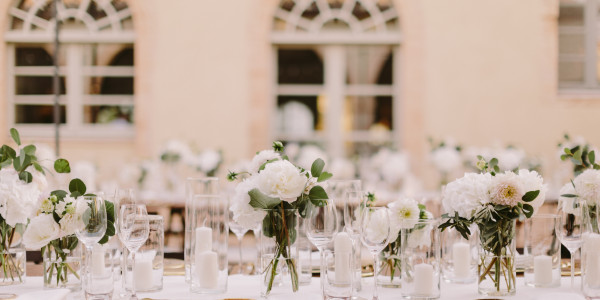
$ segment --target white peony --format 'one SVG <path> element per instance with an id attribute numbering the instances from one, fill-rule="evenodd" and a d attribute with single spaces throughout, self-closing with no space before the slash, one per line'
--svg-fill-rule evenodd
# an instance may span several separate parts
<path id="1" fill-rule="evenodd" d="M 179 140 L 169 140 L 164 147 L 162 151 L 161 150 L 162 155 L 167 155 L 174 156 L 175 160 L 174 162 L 182 162 L 189 165 L 193 158 L 192 152 L 189 146 L 185 143 Z"/>
<path id="2" fill-rule="evenodd" d="M 410 170 L 408 157 L 405 153 L 395 152 L 389 155 L 387 161 L 384 162 L 381 167 L 381 174 L 383 178 L 387 183 L 394 184 L 398 183 L 408 175 Z"/>
<path id="3" fill-rule="evenodd" d="M 466 173 L 463 177 L 449 183 L 444 189 L 442 197 L 442 202 L 445 212 L 449 213 L 453 216 L 456 211 L 460 217 L 470 219 L 475 211 L 482 206 L 490 202 L 489 189 L 491 185 L 492 177 L 489 173 L 484 174 L 472 173 Z"/>
<path id="4" fill-rule="evenodd" d="M 254 208 L 249 204 L 250 198 L 248 192 L 256 187 L 255 178 L 251 177 L 243 181 L 236 186 L 234 194 L 231 199 L 231 203 L 230 209 L 233 213 L 233 220 L 244 228 L 251 229 L 259 226 L 266 215 L 266 212 Z"/>
<path id="5" fill-rule="evenodd" d="M 23 242 L 26 247 L 30 249 L 39 249 L 47 245 L 51 241 L 60 237 L 60 229 L 58 225 L 50 214 L 42 214 L 33 218 L 32 218 L 23 236 Z"/>
<path id="6" fill-rule="evenodd" d="M 574 208 L 574 198 L 569 197 L 565 197 L 559 196 L 559 200 L 562 205 L 563 212 L 579 215 L 580 209 L 578 213 L 578 210 Z M 576 195 L 576 191 L 571 183 L 567 183 L 561 187 L 559 194 L 562 195 L 567 194 Z"/>
<path id="7" fill-rule="evenodd" d="M 588 205 L 596 204 L 600 203 L 600 170 L 586 170 L 576 177 L 573 181 L 575 185 L 576 193 L 580 198 L 588 203 Z"/>
<path id="8" fill-rule="evenodd" d="M 221 156 L 220 152 L 213 150 L 204 150 L 198 157 L 197 165 L 200 170 L 205 173 L 207 173 L 216 169 L 219 165 L 221 161 Z"/>
<path id="9" fill-rule="evenodd" d="M 404 198 L 388 204 L 389 211 L 390 227 L 390 240 L 395 239 L 401 229 L 408 229 L 413 228 L 418 221 L 420 214 L 420 210 L 418 204 L 414 199 L 408 198 Z"/>
<path id="10" fill-rule="evenodd" d="M 26 224 L 29 217 L 34 216 L 39 206 L 42 193 L 38 188 L 38 184 L 28 184 L 22 181 L 18 177 L 18 173 L 13 169 L 2 169 L 0 172 L 0 214 L 9 226 L 14 227 L 17 223 Z"/>
<path id="11" fill-rule="evenodd" d="M 291 203 L 295 201 L 304 191 L 307 181 L 307 177 L 300 172 L 298 168 L 288 161 L 284 160 L 280 160 L 267 164 L 264 170 L 261 171 L 257 176 L 256 180 L 259 190 L 270 197 L 277 197 L 284 201 Z"/>
<path id="12" fill-rule="evenodd" d="M 523 185 L 518 176 L 512 172 L 504 172 L 506 173 L 497 174 L 493 177 L 490 189 L 490 198 L 493 203 L 502 205 L 506 205 L 512 207 L 516 206 L 521 200 L 525 192 Z"/>
<path id="13" fill-rule="evenodd" d="M 521 149 L 514 148 L 510 147 L 512 148 L 507 148 L 500 151 L 496 154 L 498 161 L 498 166 L 501 170 L 506 171 L 514 170 L 518 168 L 524 161 L 526 156 L 525 152 Z"/>
<path id="14" fill-rule="evenodd" d="M 461 167 L 462 161 L 460 154 L 460 152 L 456 150 L 456 148 L 446 146 L 435 149 L 431 154 L 431 158 L 432 162 L 437 169 L 442 172 L 449 173 L 454 171 Z"/>
<path id="15" fill-rule="evenodd" d="M 255 173 L 259 172 L 259 168 L 265 163 L 270 160 L 277 159 L 281 158 L 280 154 L 272 150 L 263 150 L 256 154 L 253 158 L 248 168 L 248 172 L 253 173 Z"/>
<path id="16" fill-rule="evenodd" d="M 530 171 L 526 169 L 521 169 L 518 173 L 519 178 L 522 183 L 525 192 L 534 191 L 539 190 L 540 192 L 536 198 L 532 202 L 528 203 L 533 206 L 535 211 L 542 206 L 545 200 L 547 189 L 548 191 L 547 185 L 543 183 L 543 178 L 535 171 Z"/>

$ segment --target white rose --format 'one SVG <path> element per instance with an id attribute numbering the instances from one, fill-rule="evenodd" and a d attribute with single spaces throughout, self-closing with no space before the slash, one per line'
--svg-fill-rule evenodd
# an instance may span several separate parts
<path id="1" fill-rule="evenodd" d="M 264 211 L 253 208 L 249 203 L 250 199 L 248 192 L 256 187 L 254 176 L 250 178 L 246 179 L 236 186 L 234 194 L 231 199 L 231 205 L 230 209 L 233 213 L 233 220 L 244 228 L 251 229 L 259 226 L 266 215 Z"/>
<path id="2" fill-rule="evenodd" d="M 600 170 L 587 170 L 578 175 L 574 180 L 576 194 L 590 205 L 600 203 Z"/>
<path id="3" fill-rule="evenodd" d="M 29 217 L 34 216 L 40 204 L 41 192 L 36 184 L 28 184 L 20 180 L 16 171 L 12 169 L 2 169 L 0 172 L 0 206 L 0 213 L 10 227 L 14 227 L 17 223 L 26 224 Z"/>
<path id="4" fill-rule="evenodd" d="M 442 172 L 449 173 L 461 167 L 462 161 L 460 154 L 456 149 L 451 147 L 445 146 L 446 147 L 441 147 L 434 150 L 431 154 L 431 159 L 433 163 L 438 170 Z"/>
<path id="5" fill-rule="evenodd" d="M 253 173 L 255 173 L 259 172 L 259 169 L 262 165 L 268 161 L 281 158 L 280 154 L 272 150 L 263 150 L 256 154 L 253 158 L 248 168 L 248 172 Z"/>
<path id="6" fill-rule="evenodd" d="M 518 171 L 518 175 L 523 185 L 525 192 L 534 191 L 539 190 L 540 192 L 536 198 L 532 202 L 528 203 L 533 206 L 536 212 L 538 208 L 542 206 L 544 202 L 546 197 L 546 193 L 548 189 L 546 184 L 543 183 L 543 178 L 535 171 L 530 171 L 526 169 L 522 169 Z"/>
<path id="7" fill-rule="evenodd" d="M 301 173 L 298 168 L 288 161 L 284 160 L 277 161 L 267 164 L 264 170 L 263 170 L 257 175 L 256 182 L 258 187 L 261 192 L 271 197 L 277 197 L 284 201 L 291 203 L 295 201 L 301 195 L 305 188 L 307 181 L 306 176 Z"/>
<path id="8" fill-rule="evenodd" d="M 442 197 L 442 202 L 445 212 L 449 213 L 453 216 L 456 211 L 460 217 L 470 219 L 475 211 L 482 206 L 490 202 L 489 189 L 491 185 L 492 177 L 489 173 L 484 174 L 472 173 L 466 173 L 463 177 L 449 183 L 444 189 Z"/>
<path id="9" fill-rule="evenodd" d="M 23 242 L 26 247 L 30 249 L 39 249 L 47 245 L 51 241 L 55 239 L 59 238 L 60 230 L 58 225 L 50 214 L 42 214 L 31 219 L 31 220 L 23 236 Z"/>
<path id="10" fill-rule="evenodd" d="M 389 209 L 390 229 L 390 237 L 395 240 L 398 234 L 401 229 L 408 229 L 413 228 L 416 223 L 418 222 L 420 214 L 420 210 L 417 203 L 414 199 L 408 198 L 404 198 L 388 204 Z"/>

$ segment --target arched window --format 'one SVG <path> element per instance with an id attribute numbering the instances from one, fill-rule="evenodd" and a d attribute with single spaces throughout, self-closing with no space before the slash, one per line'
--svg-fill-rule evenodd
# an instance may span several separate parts
<path id="1" fill-rule="evenodd" d="M 60 46 L 58 56 L 60 83 L 61 135 L 71 137 L 132 137 L 134 133 L 133 127 L 134 43 L 135 38 L 130 8 L 125 0 L 60 0 L 57 6 L 57 17 L 60 23 Z M 53 89 L 54 25 L 53 14 L 54 0 L 17 0 L 9 9 L 9 30 L 5 33 L 8 61 L 8 118 L 10 125 L 19 128 L 24 135 L 35 136 L 52 136 L 54 93 Z"/>
<path id="2" fill-rule="evenodd" d="M 373 145 L 399 144 L 397 120 L 400 114 L 398 77 L 400 45 L 401 40 L 398 15 L 390 0 L 281 0 L 275 12 L 271 37 L 274 46 L 278 73 L 275 84 L 276 104 L 279 114 L 277 130 L 274 134 L 276 139 L 305 143 L 321 143 L 332 156 L 342 156 L 373 151 Z M 304 119 L 312 119 L 311 123 Z M 298 123 L 303 126 L 293 126 Z"/>

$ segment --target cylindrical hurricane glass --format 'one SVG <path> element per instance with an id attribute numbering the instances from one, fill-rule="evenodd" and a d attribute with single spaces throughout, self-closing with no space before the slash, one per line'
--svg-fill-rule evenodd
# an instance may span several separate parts
<path id="1" fill-rule="evenodd" d="M 561 244 L 557 237 L 555 229 L 556 223 L 559 222 L 559 216 L 555 214 L 538 214 L 525 221 L 524 227 L 525 231 L 525 244 L 524 253 L 527 263 L 524 274 L 526 285 L 538 287 L 556 287 L 560 286 L 561 276 Z"/>
<path id="2" fill-rule="evenodd" d="M 477 277 L 478 245 L 479 241 L 476 226 L 470 226 L 471 235 L 466 240 L 456 229 L 450 228 L 445 229 L 441 234 L 442 272 L 443 279 L 447 282 L 454 283 L 472 283 L 476 281 Z"/>
<path id="3" fill-rule="evenodd" d="M 137 252 L 135 258 L 135 268 L 132 268 L 134 263 L 129 252 L 126 248 L 123 256 L 127 258 L 127 266 L 124 278 L 127 291 L 131 291 L 132 278 L 135 276 L 136 292 L 153 292 L 162 290 L 163 286 L 164 242 L 164 221 L 162 216 L 154 215 L 148 215 L 149 225 L 149 235 L 146 241 Z"/>

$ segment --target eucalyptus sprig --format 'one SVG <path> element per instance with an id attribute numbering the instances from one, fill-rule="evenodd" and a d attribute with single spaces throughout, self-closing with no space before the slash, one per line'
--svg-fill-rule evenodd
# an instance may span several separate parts
<path id="1" fill-rule="evenodd" d="M 476 167 L 483 173 L 488 173 L 488 172 L 493 176 L 494 176 L 501 171 L 500 170 L 498 166 L 498 160 L 497 158 L 493 158 L 488 161 L 480 155 L 477 156 L 478 162 L 477 160 Z"/>

